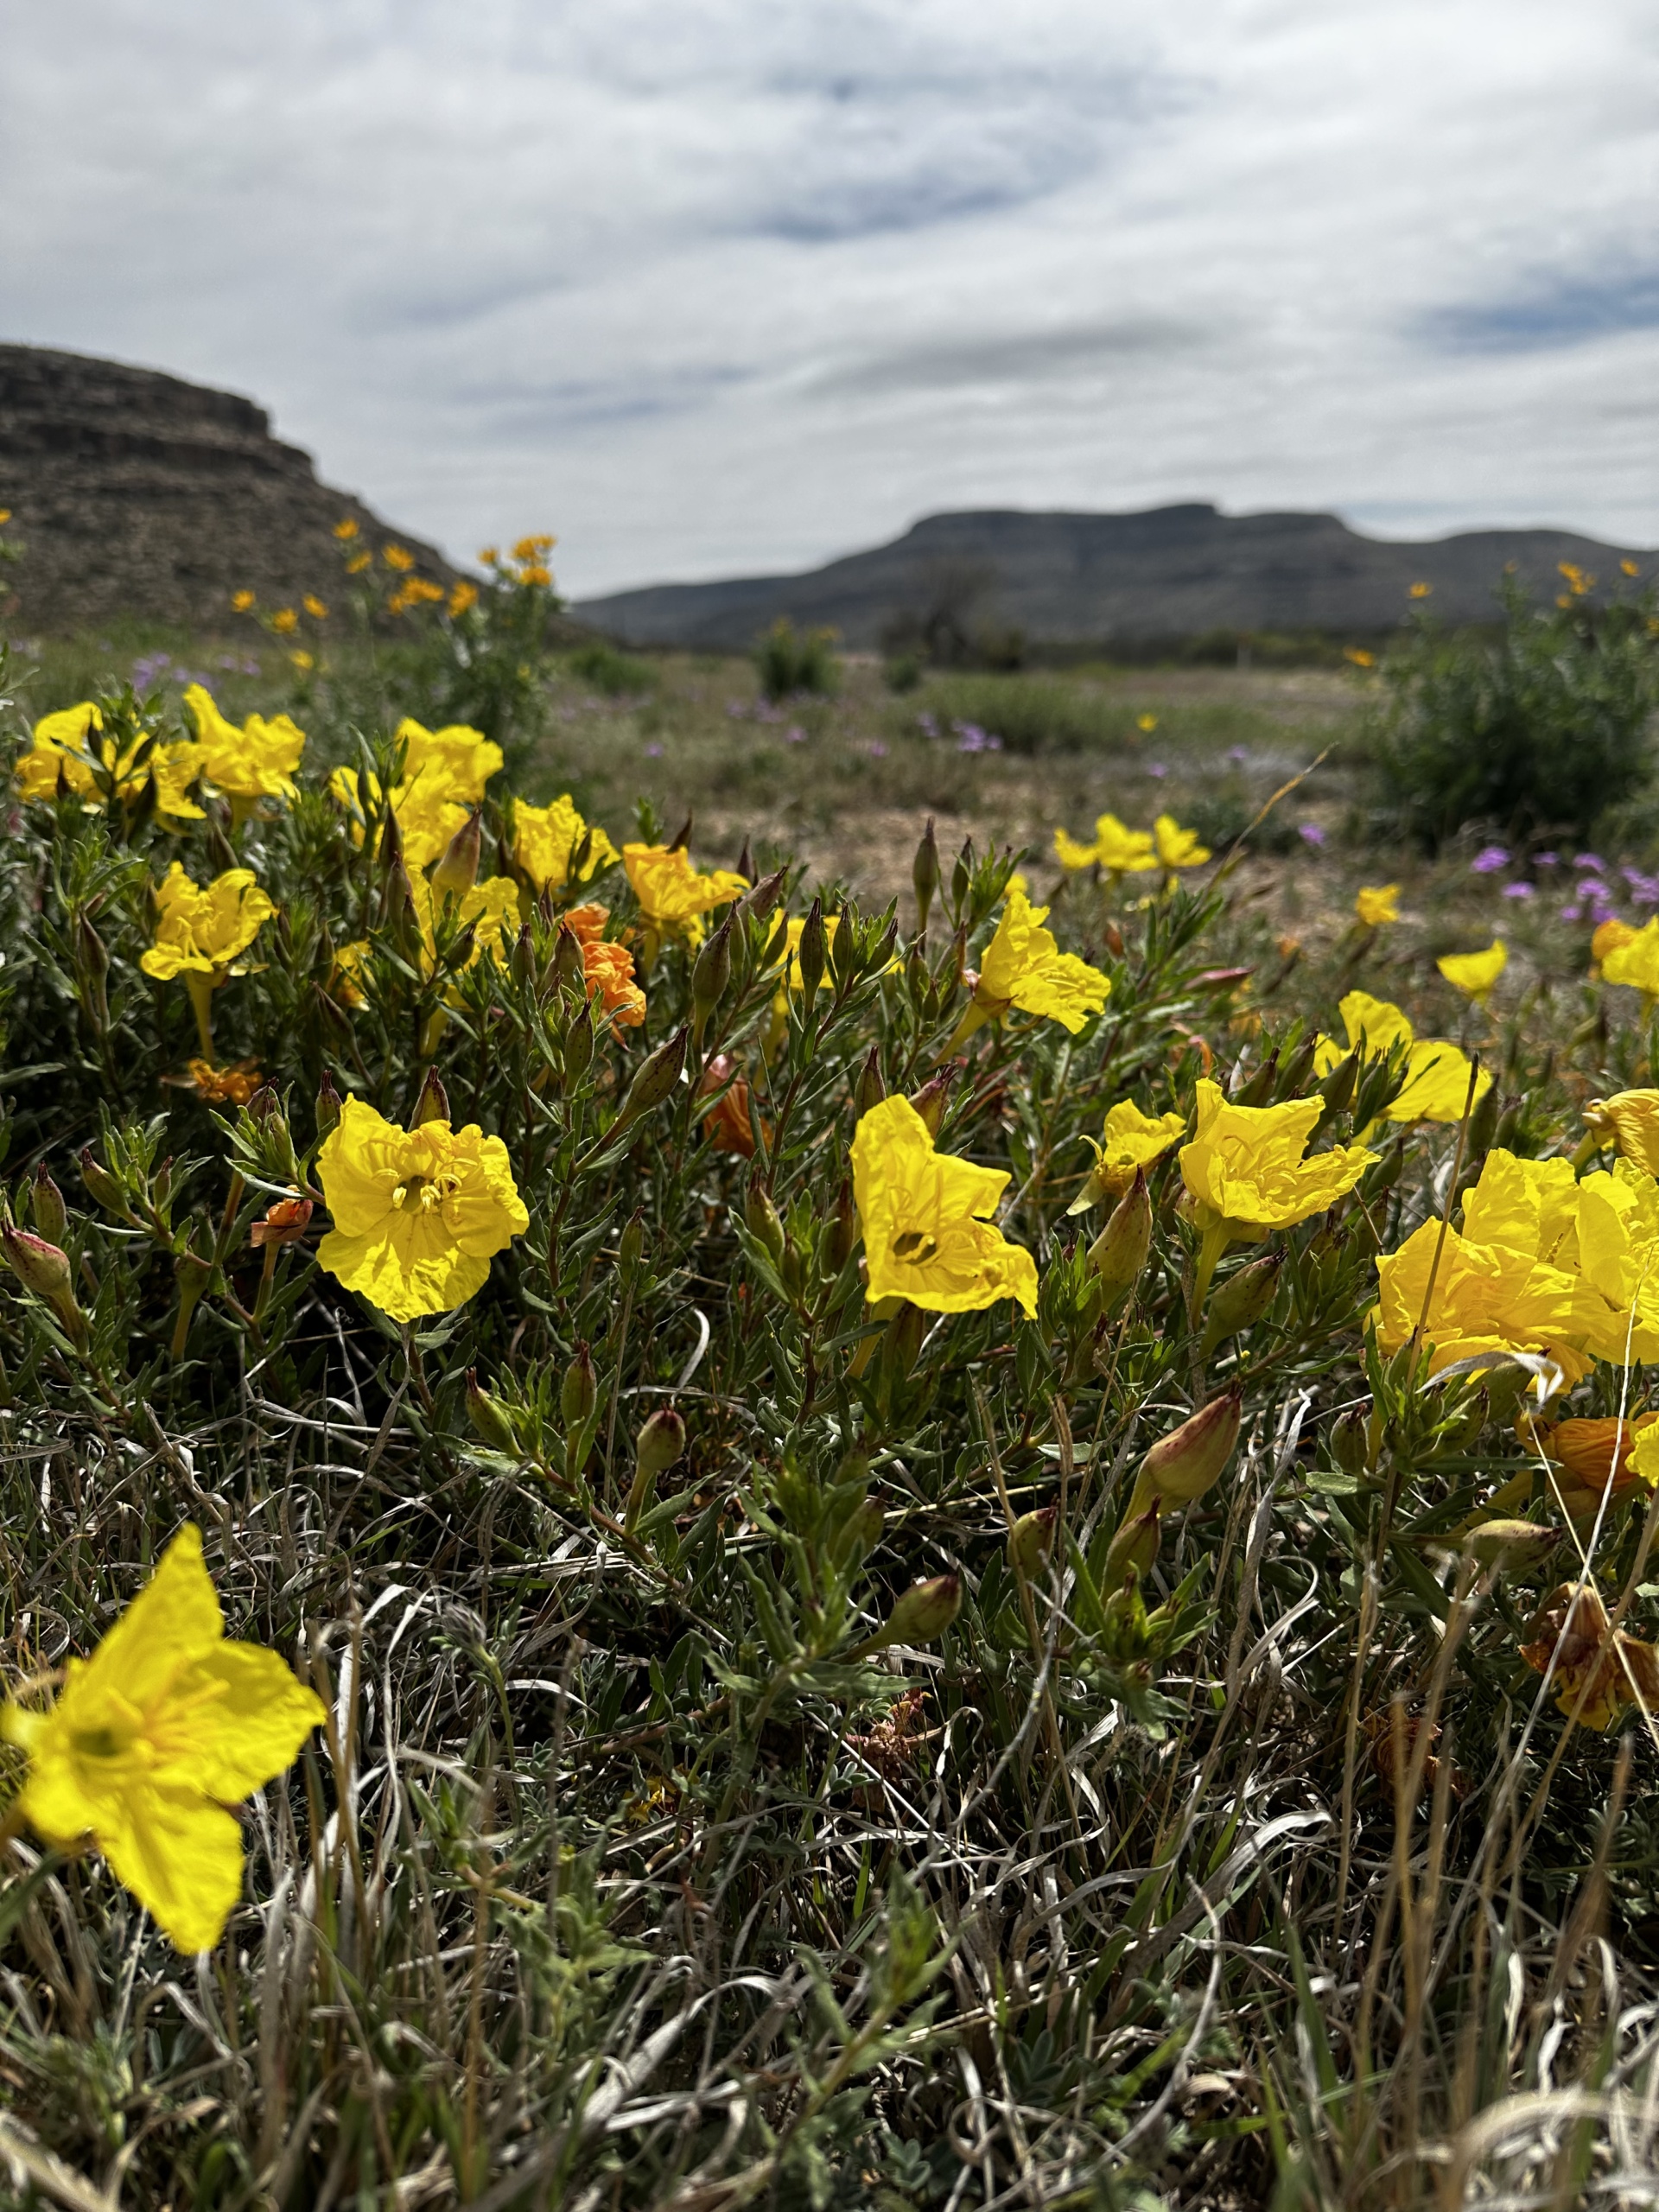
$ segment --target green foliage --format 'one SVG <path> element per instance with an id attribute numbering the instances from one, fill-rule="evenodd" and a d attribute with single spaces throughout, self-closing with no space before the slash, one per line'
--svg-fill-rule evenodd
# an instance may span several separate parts
<path id="1" fill-rule="evenodd" d="M 649 661 L 625 652 L 606 639 L 596 639 L 576 648 L 566 656 L 566 664 L 571 674 L 605 696 L 613 698 L 646 692 L 655 684 L 655 671 Z"/>
<path id="2" fill-rule="evenodd" d="M 1478 824 L 1521 838 L 1587 837 L 1599 818 L 1643 792 L 1652 773 L 1652 718 L 1659 702 L 1659 606 L 1651 589 L 1599 606 L 1580 588 L 1568 588 L 1555 608 L 1536 609 L 1512 579 L 1501 590 L 1502 620 L 1494 632 L 1448 632 L 1427 615 L 1418 618 L 1382 660 L 1369 739 L 1386 827 L 1433 851 L 1469 825 Z"/>
<path id="3" fill-rule="evenodd" d="M 839 681 L 839 666 L 834 650 L 835 632 L 823 628 L 799 632 L 787 618 L 780 616 L 755 644 L 753 658 L 764 696 L 773 702 L 800 695 L 828 697 L 834 694 Z"/>

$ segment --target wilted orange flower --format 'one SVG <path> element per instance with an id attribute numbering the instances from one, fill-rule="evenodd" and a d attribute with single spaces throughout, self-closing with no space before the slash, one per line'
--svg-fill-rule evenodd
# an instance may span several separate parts
<path id="1" fill-rule="evenodd" d="M 239 1107 L 245 1106 L 263 1084 L 263 1075 L 252 1062 L 245 1062 L 226 1069 L 216 1069 L 210 1061 L 198 1058 L 189 1060 L 187 1065 L 196 1091 L 205 1103 L 214 1104 L 230 1103 Z"/>
<path id="2" fill-rule="evenodd" d="M 1592 1583 L 1562 1583 L 1547 1599 L 1533 1622 L 1535 1641 L 1522 1647 L 1520 1656 L 1529 1668 L 1542 1675 L 1550 1672 L 1557 1709 L 1598 1732 L 1611 1729 L 1627 1707 L 1637 1703 L 1650 1715 L 1659 1709 L 1659 1649 L 1621 1630 L 1615 1633 L 1600 1594 Z"/>
<path id="3" fill-rule="evenodd" d="M 565 925 L 585 944 L 595 942 L 603 938 L 610 916 L 610 909 L 597 902 L 587 902 L 569 909 L 562 918 Z"/>
<path id="4" fill-rule="evenodd" d="M 703 1129 L 714 1149 L 752 1158 L 757 1147 L 750 1115 L 750 1086 L 741 1074 L 733 1081 L 734 1062 L 724 1053 L 715 1055 L 705 1066 L 698 1084 L 698 1096 L 711 1096 L 729 1084 L 715 1107 L 704 1118 Z"/>
<path id="5" fill-rule="evenodd" d="M 286 1246 L 302 1239 L 308 1224 L 314 1210 L 312 1200 L 296 1196 L 274 1201 L 260 1221 L 252 1225 L 251 1242 L 254 1247 Z"/>
<path id="6" fill-rule="evenodd" d="M 1651 1489 L 1656 1478 L 1631 1465 L 1633 1449 L 1643 1433 L 1659 1421 L 1659 1413 L 1649 1413 L 1623 1422 L 1615 1418 L 1572 1418 L 1550 1426 L 1535 1423 L 1530 1433 L 1547 1457 L 1565 1467 L 1581 1488 L 1598 1493 L 1609 1490 L 1616 1497 L 1628 1493 L 1641 1481 Z"/>
<path id="7" fill-rule="evenodd" d="M 584 979 L 590 997 L 597 995 L 604 1010 L 618 1027 L 636 1027 L 644 1023 L 646 1009 L 645 995 L 635 979 L 633 957 L 626 946 L 610 939 L 594 938 L 582 943 Z"/>

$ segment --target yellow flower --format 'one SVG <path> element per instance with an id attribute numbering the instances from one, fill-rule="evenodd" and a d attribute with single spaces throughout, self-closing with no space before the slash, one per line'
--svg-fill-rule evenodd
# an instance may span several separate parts
<path id="1" fill-rule="evenodd" d="M 403 588 L 403 595 L 406 602 L 435 604 L 443 601 L 444 594 L 442 587 L 429 580 L 412 575 Z"/>
<path id="2" fill-rule="evenodd" d="M 233 594 L 231 603 L 234 612 L 242 613 L 251 610 L 255 603 L 255 594 L 251 589 L 244 588 Z"/>
<path id="3" fill-rule="evenodd" d="M 1082 1192 L 1067 1211 L 1073 1214 L 1084 1211 L 1106 1196 L 1120 1196 L 1133 1181 L 1137 1170 L 1149 1167 L 1180 1141 L 1187 1128 L 1186 1116 L 1175 1111 L 1147 1116 L 1130 1100 L 1120 1101 L 1105 1116 L 1103 1144 L 1090 1142 L 1096 1161 Z"/>
<path id="4" fill-rule="evenodd" d="M 93 733 L 104 731 L 102 714 L 94 702 L 84 702 L 73 708 L 43 716 L 34 726 L 32 748 L 19 758 L 16 771 L 20 796 L 27 803 L 49 803 L 56 798 L 60 782 L 82 799 L 86 811 L 96 811 L 104 800 L 94 759 L 114 784 L 117 798 L 127 804 L 138 797 L 151 780 L 156 785 L 157 813 L 165 820 L 203 819 L 203 810 L 186 796 L 202 766 L 198 748 L 188 743 L 146 745 L 142 734 L 121 753 L 113 737 L 101 734 L 94 746 Z"/>
<path id="5" fill-rule="evenodd" d="M 404 748 L 404 774 L 391 791 L 391 807 L 397 817 L 408 867 L 415 873 L 437 860 L 484 793 L 486 784 L 503 764 L 501 747 L 469 726 L 454 725 L 432 731 L 406 717 L 393 734 Z M 353 841 L 361 843 L 365 821 L 362 791 L 357 769 L 341 766 L 332 772 L 329 792 L 353 815 Z M 369 798 L 378 804 L 383 794 L 378 779 L 370 776 Z"/>
<path id="6" fill-rule="evenodd" d="M 348 559 L 346 564 L 346 573 L 358 575 L 372 566 L 372 556 L 365 550 L 355 554 Z"/>
<path id="7" fill-rule="evenodd" d="M 428 1121 L 406 1132 L 355 1096 L 349 1096 L 318 1158 L 319 1178 L 334 1224 L 318 1248 L 321 1266 L 398 1323 L 453 1310 L 474 1296 L 488 1278 L 490 1258 L 528 1228 L 528 1213 L 518 1194 L 504 1142 L 472 1124 L 455 1132 L 445 1120 Z"/>
<path id="8" fill-rule="evenodd" d="M 277 610 L 270 619 L 272 630 L 280 635 L 285 636 L 293 633 L 298 628 L 298 615 L 295 609 L 286 607 Z"/>
<path id="9" fill-rule="evenodd" d="M 1640 573 L 1638 563 L 1628 558 L 1620 560 L 1620 573 L 1628 578 L 1637 578 Z"/>
<path id="10" fill-rule="evenodd" d="M 533 563 L 552 549 L 557 542 L 556 537 L 550 533 L 536 533 L 523 537 L 512 547 L 512 559 L 520 563 Z"/>
<path id="11" fill-rule="evenodd" d="M 480 549 L 477 557 L 480 564 L 490 567 L 497 565 L 499 556 L 499 549 L 493 544 Z"/>
<path id="12" fill-rule="evenodd" d="M 196 885 L 175 860 L 157 892 L 159 911 L 155 944 L 141 957 L 143 971 L 161 981 L 185 974 L 222 975 L 251 944 L 258 931 L 277 911 L 249 868 L 226 870 L 207 887 Z"/>
<path id="13" fill-rule="evenodd" d="M 702 942 L 702 916 L 741 897 L 750 887 L 746 878 L 727 869 L 698 874 L 684 849 L 634 842 L 624 844 L 621 857 L 646 927 L 648 954 L 663 935 L 679 936 L 693 945 Z"/>
<path id="14" fill-rule="evenodd" d="M 183 701 L 196 724 L 200 771 L 205 779 L 232 802 L 233 821 L 244 820 L 262 798 L 294 798 L 298 789 L 293 779 L 306 744 L 306 736 L 286 714 L 268 720 L 253 714 L 241 728 L 228 721 L 204 687 L 194 683 L 186 690 Z"/>
<path id="15" fill-rule="evenodd" d="M 325 603 L 314 594 L 306 594 L 302 602 L 305 610 L 315 620 L 327 620 L 328 610 Z"/>
<path id="16" fill-rule="evenodd" d="M 469 581 L 457 581 L 449 595 L 447 610 L 451 619 L 458 617 L 476 605 L 480 595 L 477 587 Z"/>
<path id="17" fill-rule="evenodd" d="M 1649 1000 L 1659 995 L 1659 918 L 1654 918 L 1625 942 L 1615 947 L 1602 959 L 1602 975 L 1605 982 L 1637 988 Z"/>
<path id="18" fill-rule="evenodd" d="M 1211 856 L 1210 849 L 1202 846 L 1195 832 L 1180 828 L 1173 816 L 1166 813 L 1156 817 L 1154 827 L 1154 836 L 1157 858 L 1165 869 L 1174 870 L 1204 865 Z"/>
<path id="19" fill-rule="evenodd" d="M 382 549 L 382 557 L 385 563 L 399 574 L 405 574 L 414 569 L 416 564 L 415 556 L 399 544 L 385 544 Z"/>
<path id="20" fill-rule="evenodd" d="M 1049 908 L 1034 906 L 1017 890 L 1007 896 L 995 933 L 983 957 L 970 1012 L 977 1010 L 981 1020 L 997 1018 L 1011 1006 L 1034 1015 L 1057 1020 L 1075 1035 L 1090 1017 L 1103 1009 L 1110 990 L 1109 979 L 1076 956 L 1060 953 L 1052 933 L 1043 927 Z"/>
<path id="21" fill-rule="evenodd" d="M 584 882 L 618 859 L 617 851 L 602 829 L 587 824 L 568 792 L 539 809 L 516 799 L 512 804 L 512 820 L 514 858 L 540 891 L 550 886 L 560 887 L 570 881 L 572 860 L 585 836 L 590 838 L 589 853 L 578 878 Z"/>
<path id="22" fill-rule="evenodd" d="M 1157 868 L 1152 836 L 1144 832 L 1129 830 L 1116 816 L 1109 812 L 1097 817 L 1095 855 L 1100 866 L 1114 875 L 1152 871 Z"/>
<path id="23" fill-rule="evenodd" d="M 1582 1114 L 1586 1128 L 1603 1140 L 1610 1136 L 1619 1154 L 1633 1162 L 1648 1174 L 1659 1175 L 1659 1089 L 1639 1089 L 1620 1091 L 1605 1100 L 1586 1103 Z"/>
<path id="24" fill-rule="evenodd" d="M 344 518 L 334 527 L 334 536 L 340 542 L 348 542 L 356 538 L 359 534 L 359 525 L 356 520 L 348 517 Z"/>
<path id="25" fill-rule="evenodd" d="M 1197 1086 L 1197 1119 L 1193 1140 L 1182 1148 L 1179 1162 L 1194 1220 L 1205 1233 L 1224 1231 L 1226 1241 L 1257 1237 L 1270 1229 L 1291 1226 L 1333 1205 L 1356 1185 L 1373 1156 L 1363 1146 L 1340 1147 L 1306 1158 L 1305 1148 L 1323 1111 L 1324 1101 L 1318 1096 L 1263 1108 L 1240 1107 L 1227 1101 L 1215 1082 L 1201 1078 Z"/>
<path id="26" fill-rule="evenodd" d="M 302 650 L 296 650 L 289 654 L 289 659 L 293 665 L 303 672 L 311 671 L 315 665 L 314 656 L 308 652 Z"/>
<path id="27" fill-rule="evenodd" d="M 1360 990 L 1348 993 L 1338 1004 L 1347 1035 L 1347 1051 L 1363 1045 L 1368 1057 L 1385 1058 L 1397 1043 L 1409 1048 L 1402 1093 L 1385 1111 L 1387 1120 L 1460 1122 L 1469 1099 L 1470 1062 L 1456 1045 L 1448 1041 L 1416 1039 L 1410 1022 L 1399 1007 Z M 1330 1037 L 1321 1037 L 1316 1049 L 1314 1072 L 1322 1077 L 1331 1072 L 1346 1054 Z M 1473 1103 L 1491 1087 L 1492 1077 L 1484 1070 L 1477 1079 Z"/>
<path id="28" fill-rule="evenodd" d="M 1158 727 L 1158 716 L 1149 712 L 1144 712 L 1136 717 L 1136 728 L 1145 734 L 1149 734 Z"/>
<path id="29" fill-rule="evenodd" d="M 486 953 L 502 957 L 504 940 L 509 928 L 516 934 L 519 920 L 518 887 L 512 877 L 490 877 L 452 895 L 444 906 L 462 926 L 471 922 L 476 928 L 474 948 L 466 964 L 470 967 Z M 437 907 L 428 877 L 416 874 L 410 878 L 410 890 L 425 950 L 429 974 L 435 970 L 436 957 L 435 925 Z"/>
<path id="30" fill-rule="evenodd" d="M 985 1309 L 1005 1297 L 1014 1299 L 1028 1316 L 1035 1315 L 1038 1284 L 1036 1266 L 1029 1252 L 1005 1239 L 991 1218 L 1011 1176 L 936 1152 L 927 1124 L 906 1098 L 894 1094 L 861 1117 L 851 1147 L 854 1192 L 866 1253 L 868 1301 L 896 1297 L 930 1312 L 955 1313 Z"/>
<path id="31" fill-rule="evenodd" d="M 1419 582 L 1410 584 L 1408 596 L 1414 600 L 1423 600 L 1431 595 L 1433 588 L 1430 583 L 1424 582 Z"/>
<path id="32" fill-rule="evenodd" d="M 1368 928 L 1376 928 L 1399 920 L 1399 901 L 1402 887 L 1397 883 L 1377 887 L 1361 887 L 1356 893 L 1354 911 L 1359 924 Z"/>
<path id="33" fill-rule="evenodd" d="M 1597 926 L 1592 933 L 1591 949 L 1592 963 L 1603 963 L 1611 953 L 1633 942 L 1639 933 L 1633 925 L 1616 917 L 1611 917 Z"/>
<path id="34" fill-rule="evenodd" d="M 1376 656 L 1373 652 L 1362 648 L 1351 646 L 1344 648 L 1344 656 L 1351 664 L 1363 669 L 1369 669 L 1376 664 Z"/>
<path id="35" fill-rule="evenodd" d="M 1458 989 L 1482 1006 L 1507 964 L 1507 948 L 1503 940 L 1497 938 L 1485 951 L 1464 955 L 1448 955 L 1439 959 L 1436 964 L 1442 976 Z"/>
<path id="36" fill-rule="evenodd" d="M 153 1576 L 87 1661 L 69 1660 L 60 1694 L 45 1713 L 8 1703 L 0 1713 L 0 1733 L 27 1754 L 29 1772 L 16 1806 L 40 1835 L 63 1850 L 89 1837 L 118 1877 L 181 1952 L 196 1953 L 215 1945 L 242 1891 L 244 1858 L 239 1824 L 229 1808 L 291 1766 L 308 1732 L 327 1717 L 322 1703 L 272 1651 L 226 1638 L 216 1592 L 203 1564 L 200 1530 L 187 1523 L 164 1553 Z"/>
<path id="37" fill-rule="evenodd" d="M 543 565 L 539 563 L 532 563 L 522 567 L 519 570 L 517 580 L 521 585 L 542 587 L 550 585 L 552 581 L 551 572 Z"/>
<path id="38" fill-rule="evenodd" d="M 1077 872 L 1096 866 L 1099 857 L 1097 848 L 1095 844 L 1085 844 L 1075 839 L 1063 828 L 1056 828 L 1053 837 L 1053 848 L 1056 858 L 1062 868 L 1070 872 Z"/>

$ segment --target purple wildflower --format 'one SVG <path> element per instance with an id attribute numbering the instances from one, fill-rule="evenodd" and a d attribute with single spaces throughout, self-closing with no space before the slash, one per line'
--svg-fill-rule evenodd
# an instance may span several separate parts
<path id="1" fill-rule="evenodd" d="M 1489 845 L 1479 851 L 1471 862 L 1471 872 L 1484 874 L 1498 872 L 1510 865 L 1510 856 L 1506 849 L 1497 845 Z"/>
<path id="2" fill-rule="evenodd" d="M 791 725 L 785 733 L 785 741 L 791 744 L 799 744 L 806 741 L 807 733 L 804 728 L 798 725 Z"/>
<path id="3" fill-rule="evenodd" d="M 1590 869 L 1600 874 L 1605 868 L 1605 863 L 1599 856 L 1589 852 L 1578 854 L 1573 865 L 1580 869 Z"/>
<path id="4" fill-rule="evenodd" d="M 1168 771 L 1166 765 L 1160 762 L 1148 762 L 1147 766 L 1147 773 L 1154 779 L 1161 779 L 1167 776 Z"/>
<path id="5" fill-rule="evenodd" d="M 655 759 L 663 757 L 664 748 L 660 743 L 652 742 L 645 746 L 644 752 L 646 758 Z"/>
<path id="6" fill-rule="evenodd" d="M 863 749 L 872 757 L 878 759 L 887 757 L 888 748 L 885 742 L 879 739 L 869 740 Z"/>
<path id="7" fill-rule="evenodd" d="M 938 737 L 940 733 L 936 718 L 930 713 L 925 712 L 917 715 L 918 726 L 922 734 L 930 739 Z"/>
<path id="8" fill-rule="evenodd" d="M 1503 887 L 1502 895 L 1508 899 L 1519 900 L 1531 899 L 1535 894 L 1535 887 L 1529 881 L 1521 880 L 1510 883 Z"/>
<path id="9" fill-rule="evenodd" d="M 1312 848 L 1317 849 L 1324 846 L 1326 841 L 1326 832 L 1319 824 L 1310 822 L 1300 825 L 1299 834 L 1306 843 Z"/>
<path id="10" fill-rule="evenodd" d="M 1560 864 L 1560 855 L 1553 851 L 1543 851 L 1534 855 L 1534 866 L 1541 868 L 1553 868 Z"/>
<path id="11" fill-rule="evenodd" d="M 1242 766 L 1247 763 L 1249 757 L 1248 749 L 1242 745 L 1237 745 L 1229 749 L 1226 758 L 1236 765 Z"/>

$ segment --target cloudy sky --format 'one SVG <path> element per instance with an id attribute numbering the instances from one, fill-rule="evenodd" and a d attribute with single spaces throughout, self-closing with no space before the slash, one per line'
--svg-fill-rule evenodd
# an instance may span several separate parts
<path id="1" fill-rule="evenodd" d="M 1210 498 L 1229 510 L 1320 506 L 1387 536 L 1547 521 L 1659 545 L 1659 10 L 1634 0 L 293 0 L 262 7 L 214 0 L 9 0 L 0 102 L 0 336 L 118 356 L 253 394 L 333 480 L 463 557 L 484 539 L 554 527 L 567 590 L 799 566 L 892 536 L 923 512 L 971 505 L 1122 508 Z"/>

